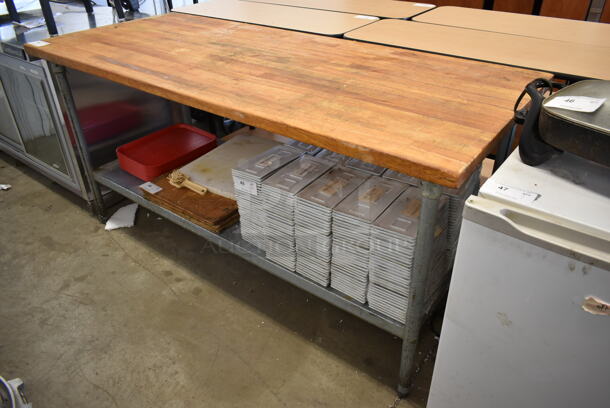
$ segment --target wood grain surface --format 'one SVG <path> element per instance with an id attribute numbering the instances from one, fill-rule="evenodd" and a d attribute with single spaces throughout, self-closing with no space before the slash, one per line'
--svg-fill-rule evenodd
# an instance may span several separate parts
<path id="1" fill-rule="evenodd" d="M 415 17 L 414 21 L 479 30 L 553 40 L 604 47 L 610 47 L 610 25 L 597 23 L 559 18 L 529 15 L 506 12 L 457 7 L 440 7 Z M 566 48 L 568 54 L 571 48 Z M 610 53 L 610 49 L 603 52 Z M 565 47 L 573 47 L 571 44 Z"/>
<path id="2" fill-rule="evenodd" d="M 346 13 L 370 15 L 385 18 L 409 18 L 434 8 L 434 5 L 425 3 L 417 3 L 405 1 L 387 0 L 288 0 L 242 0 L 263 3 L 274 4 L 305 8 L 333 11 Z"/>
<path id="3" fill-rule="evenodd" d="M 347 34 L 347 38 L 455 56 L 545 71 L 554 73 L 600 79 L 610 79 L 610 48 L 601 47 L 506 34 L 409 21 L 388 19 L 377 22 Z"/>
<path id="4" fill-rule="evenodd" d="M 174 9 L 175 13 L 185 13 L 200 16 L 217 18 L 305 32 L 333 36 L 340 36 L 349 31 L 366 25 L 379 19 L 377 17 L 351 14 L 322 10 L 236 0 L 208 0 L 201 3 Z"/>
<path id="5" fill-rule="evenodd" d="M 26 45 L 29 54 L 191 106 L 389 168 L 449 187 L 459 187 L 494 147 L 499 134 L 513 116 L 512 107 L 524 86 L 535 77 L 551 77 L 544 73 L 328 37 L 175 13 L 108 26 L 47 39 L 49 45 L 38 47 Z"/>

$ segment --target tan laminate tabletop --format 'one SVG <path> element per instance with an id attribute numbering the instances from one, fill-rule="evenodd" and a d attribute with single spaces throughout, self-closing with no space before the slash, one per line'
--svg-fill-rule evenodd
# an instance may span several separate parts
<path id="1" fill-rule="evenodd" d="M 379 21 L 346 34 L 346 38 L 465 58 L 473 59 L 573 76 L 610 80 L 610 52 L 608 48 L 506 34 L 400 20 L 387 19 Z"/>
<path id="2" fill-rule="evenodd" d="M 524 86 L 536 77 L 551 75 L 516 68 L 330 37 L 178 13 L 163 15 L 69 34 L 47 39 L 48 46 L 25 45 L 28 54 L 190 106 L 439 184 L 458 188 L 495 147 L 501 133 L 513 116 L 512 107 Z"/>
<path id="3" fill-rule="evenodd" d="M 208 0 L 197 4 L 174 9 L 173 12 L 242 22 L 292 30 L 334 36 L 339 36 L 347 32 L 378 20 L 378 17 L 328 11 L 245 1 L 237 0 Z"/>
<path id="4" fill-rule="evenodd" d="M 604 47 L 610 47 L 610 24 L 522 14 L 470 8 L 447 6 L 436 8 L 424 14 L 414 17 L 414 21 L 486 31 L 524 36 Z"/>
<path id="5" fill-rule="evenodd" d="M 333 11 L 347 13 L 376 16 L 383 18 L 410 18 L 424 12 L 430 10 L 435 7 L 433 4 L 391 0 L 242 0 L 246 1 L 282 5 L 305 8 Z"/>

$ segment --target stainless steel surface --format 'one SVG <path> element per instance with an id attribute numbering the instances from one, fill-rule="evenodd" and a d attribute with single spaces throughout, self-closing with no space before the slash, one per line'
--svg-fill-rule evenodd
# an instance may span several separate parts
<path id="1" fill-rule="evenodd" d="M 295 195 L 311 183 L 322 175 L 332 167 L 332 162 L 331 162 L 308 155 L 303 155 L 298 159 L 284 167 L 263 182 L 263 192 L 267 188 L 274 190 L 278 190 L 277 193 L 284 192 L 290 195 Z"/>
<path id="2" fill-rule="evenodd" d="M 424 296 L 427 276 L 432 267 L 432 255 L 434 244 L 434 235 L 438 210 L 438 200 L 440 199 L 442 190 L 440 186 L 427 182 L 422 182 L 422 205 L 415 249 L 415 257 L 411 280 L 411 289 L 409 295 L 409 304 L 404 328 L 398 390 L 399 395 L 403 396 L 409 393 L 411 380 L 415 366 L 415 354 L 424 313 L 425 300 Z"/>
<path id="3" fill-rule="evenodd" d="M 60 132 L 56 117 L 56 110 L 49 93 L 49 88 L 45 82 L 44 71 L 42 67 L 9 57 L 0 55 L 0 75 L 19 130 L 25 151 L 29 155 L 39 160 L 67 176 L 72 176 L 64 159 L 64 152 L 60 140 Z"/>
<path id="4" fill-rule="evenodd" d="M 421 186 L 421 180 L 415 177 L 400 173 L 394 170 L 388 169 L 382 174 L 382 177 L 403 182 L 404 183 L 414 186 Z"/>
<path id="5" fill-rule="evenodd" d="M 262 154 L 257 156 L 238 166 L 233 172 L 240 177 L 257 181 L 261 181 L 272 174 L 277 170 L 298 157 L 303 151 L 290 146 L 282 145 L 273 148 Z"/>
<path id="6" fill-rule="evenodd" d="M 93 204 L 95 212 L 98 217 L 103 218 L 104 210 L 104 205 L 101 192 L 98 186 L 93 179 L 92 168 L 89 154 L 86 148 L 87 144 L 80 122 L 72 93 L 70 89 L 64 67 L 53 66 L 53 74 L 60 91 L 63 96 L 67 115 L 71 123 L 73 131 L 77 140 L 76 146 L 79 152 L 81 158 L 83 170 L 85 174 L 85 180 L 87 181 L 89 189 L 93 196 Z"/>
<path id="7" fill-rule="evenodd" d="M 382 167 L 369 163 L 363 161 L 355 158 L 350 158 L 345 162 L 345 166 L 355 169 L 363 171 L 373 175 L 380 176 L 386 169 Z"/>
<path id="8" fill-rule="evenodd" d="M 304 205 L 306 200 L 316 205 L 332 209 L 342 200 L 364 182 L 369 175 L 360 171 L 340 166 L 334 168 L 322 177 L 311 184 L 300 192 L 297 196 L 299 201 L 303 200 Z"/>
<path id="9" fill-rule="evenodd" d="M 20 150 L 24 147 L 16 124 L 15 119 L 4 88 L 1 76 L 0 78 L 0 138 L 3 138 L 9 142 L 13 143 Z"/>
<path id="10" fill-rule="evenodd" d="M 287 281 L 317 297 L 321 298 L 339 308 L 359 317 L 368 322 L 398 337 L 402 337 L 404 325 L 349 299 L 343 295 L 329 288 L 325 288 L 304 277 L 289 271 L 266 259 L 264 252 L 245 241 L 241 237 L 239 224 L 233 226 L 218 234 L 209 231 L 145 199 L 138 187 L 142 181 L 122 171 L 114 161 L 93 172 L 96 181 L 157 214 L 167 219 L 262 268 L 276 276 Z"/>
<path id="11" fill-rule="evenodd" d="M 411 238 L 415 240 L 417 234 L 419 222 L 421 205 L 421 193 L 419 188 L 414 188 L 410 187 L 402 193 L 400 197 L 390 205 L 378 219 L 374 223 L 372 228 L 386 231 L 394 236 L 404 239 Z M 439 211 L 443 212 L 448 201 L 446 197 L 439 198 Z M 447 220 L 445 219 L 436 224 L 440 226 L 444 227 Z"/>
<path id="12" fill-rule="evenodd" d="M 371 223 L 407 188 L 406 184 L 393 180 L 385 179 L 378 176 L 373 176 L 367 180 L 335 207 L 334 211 L 363 221 L 367 223 Z"/>

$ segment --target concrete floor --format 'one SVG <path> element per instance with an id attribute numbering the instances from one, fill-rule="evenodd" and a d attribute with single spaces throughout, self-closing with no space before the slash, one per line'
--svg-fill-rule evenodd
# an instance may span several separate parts
<path id="1" fill-rule="evenodd" d="M 7 378 L 22 377 L 34 408 L 171 407 L 423 407 L 427 396 L 437 341 L 427 325 L 419 354 L 421 368 L 411 397 L 398 402 L 394 393 L 400 353 L 400 340 L 296 288 L 141 208 L 134 228 L 106 232 L 78 198 L 0 152 L 0 183 L 12 184 L 12 190 L 0 192 L 0 375 Z"/>

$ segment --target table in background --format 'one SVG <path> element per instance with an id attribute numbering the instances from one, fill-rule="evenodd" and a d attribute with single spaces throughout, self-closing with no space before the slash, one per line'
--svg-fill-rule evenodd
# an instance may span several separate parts
<path id="1" fill-rule="evenodd" d="M 346 38 L 459 57 L 550 72 L 555 74 L 580 77 L 610 80 L 610 49 L 604 47 L 499 33 L 409 21 L 388 19 L 379 21 L 346 34 Z"/>
<path id="2" fill-rule="evenodd" d="M 281 5 L 347 13 L 368 15 L 383 18 L 391 18 L 406 19 L 428 11 L 435 7 L 433 4 L 391 0 L 289 0 L 241 0 L 245 1 Z"/>
<path id="3" fill-rule="evenodd" d="M 413 20 L 418 22 L 457 27 L 500 33 L 517 35 L 530 37 L 603 47 L 610 47 L 610 24 L 574 20 L 496 11 L 458 7 L 438 7 L 424 14 L 416 16 Z M 608 54 L 610 50 L 605 50 Z"/>
<path id="4" fill-rule="evenodd" d="M 201 3 L 175 9 L 172 12 L 229 20 L 285 29 L 332 36 L 340 36 L 349 31 L 366 25 L 379 19 L 377 17 L 287 6 L 236 0 L 209 0 Z"/>

